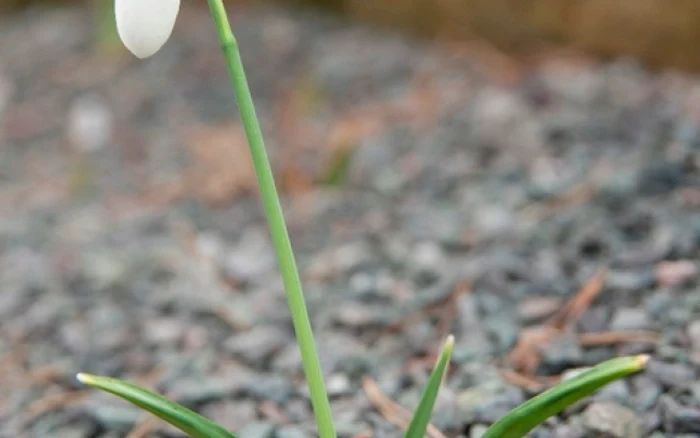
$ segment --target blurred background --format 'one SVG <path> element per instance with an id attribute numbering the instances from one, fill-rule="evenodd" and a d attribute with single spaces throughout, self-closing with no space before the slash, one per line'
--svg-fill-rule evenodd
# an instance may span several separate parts
<path id="1" fill-rule="evenodd" d="M 228 2 L 289 222 L 341 437 L 398 437 L 407 422 L 397 405 L 414 407 L 444 335 L 457 335 L 453 369 L 442 392 L 430 437 L 478 437 L 498 416 L 576 370 L 620 354 L 651 353 L 649 372 L 612 386 L 538 428 L 534 437 L 665 437 L 700 434 L 700 115 L 700 3 L 692 0 L 407 0 L 399 1 L 325 0 L 253 1 Z M 172 437 L 179 433 L 111 397 L 83 389 L 73 377 L 79 371 L 117 376 L 151 387 L 251 438 L 314 437 L 313 421 L 280 280 L 258 200 L 247 147 L 205 0 L 184 1 L 171 41 L 154 57 L 139 61 L 123 49 L 114 31 L 112 2 L 0 0 L 0 395 L 0 437 Z"/>

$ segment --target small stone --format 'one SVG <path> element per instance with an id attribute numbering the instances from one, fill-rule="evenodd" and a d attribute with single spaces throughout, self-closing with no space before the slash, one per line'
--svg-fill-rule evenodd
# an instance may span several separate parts
<path id="1" fill-rule="evenodd" d="M 56 438 L 83 438 L 89 436 L 94 436 L 95 432 L 95 426 L 91 424 L 86 424 L 82 422 L 77 424 L 66 425 L 46 432 L 47 433 L 39 433 L 39 431 L 33 430 L 37 435 L 35 436 L 44 436 L 49 435 Z"/>
<path id="2" fill-rule="evenodd" d="M 343 395 L 349 393 L 351 388 L 351 384 L 350 380 L 346 374 L 337 373 L 329 376 L 327 383 L 327 389 L 329 396 L 338 396 Z"/>
<path id="3" fill-rule="evenodd" d="M 269 357 L 281 350 L 289 341 L 287 333 L 278 328 L 269 326 L 259 326 L 245 333 L 234 335 L 224 343 L 224 348 L 231 353 L 239 356 L 253 364 L 261 364 L 266 361 Z"/>
<path id="4" fill-rule="evenodd" d="M 246 391 L 257 399 L 264 400 L 271 400 L 280 403 L 285 403 L 288 399 L 294 395 L 295 391 L 294 386 L 284 377 L 277 375 L 270 375 L 251 380 L 246 387 Z"/>
<path id="5" fill-rule="evenodd" d="M 691 346 L 695 351 L 700 351 L 700 320 L 695 320 L 690 323 L 687 328 L 687 332 Z"/>
<path id="6" fill-rule="evenodd" d="M 368 260 L 371 256 L 366 246 L 360 242 L 349 243 L 336 249 L 329 258 L 332 262 L 333 267 L 340 272 L 347 272 L 353 270 Z"/>
<path id="7" fill-rule="evenodd" d="M 632 402 L 637 411 L 642 412 L 647 411 L 654 407 L 656 404 L 663 391 L 661 384 L 656 380 L 645 374 L 641 374 L 634 377 L 631 381 L 634 395 L 631 399 Z"/>
<path id="8" fill-rule="evenodd" d="M 636 415 L 632 410 L 613 403 L 603 403 L 598 402 L 590 404 L 583 414 L 583 427 L 593 436 L 611 438 L 641 438 L 642 434 L 639 420 Z"/>
<path id="9" fill-rule="evenodd" d="M 455 430 L 462 426 L 460 419 L 460 415 L 457 394 L 448 387 L 444 387 L 440 389 L 437 397 L 431 421 L 437 428 L 443 431 Z"/>
<path id="10" fill-rule="evenodd" d="M 475 422 L 493 423 L 524 401 L 524 395 L 520 389 L 509 385 L 499 380 L 489 380 L 471 388 L 464 390 L 456 396 L 462 423 L 467 424 Z"/>
<path id="11" fill-rule="evenodd" d="M 286 402 L 284 406 L 285 412 L 289 422 L 292 424 L 302 424 L 311 419 L 313 415 L 312 413 L 311 406 L 308 399 L 296 398 Z"/>
<path id="12" fill-rule="evenodd" d="M 659 402 L 660 403 L 664 427 L 667 432 L 679 434 L 681 433 L 700 434 L 700 411 L 696 408 L 683 406 L 668 395 L 662 395 Z"/>
<path id="13" fill-rule="evenodd" d="M 602 306 L 597 306 L 589 309 L 582 315 L 577 324 L 580 331 L 585 332 L 600 332 L 608 329 L 608 322 L 610 314 L 610 309 Z"/>
<path id="14" fill-rule="evenodd" d="M 198 254 L 203 258 L 210 261 L 216 261 L 221 257 L 224 252 L 224 246 L 222 240 L 218 236 L 213 233 L 201 233 L 196 236 L 195 242 L 195 247 Z"/>
<path id="15" fill-rule="evenodd" d="M 267 422 L 251 422 L 242 427 L 239 431 L 239 436 L 249 438 L 272 438 L 276 427 L 272 424 Z"/>
<path id="16" fill-rule="evenodd" d="M 356 302 L 348 302 L 336 308 L 334 312 L 334 320 L 341 325 L 352 328 L 365 328 L 378 325 L 386 321 L 386 316 L 383 312 L 378 312 L 374 307 L 370 307 Z"/>
<path id="17" fill-rule="evenodd" d="M 659 263 L 656 267 L 656 275 L 657 281 L 661 286 L 672 287 L 683 283 L 691 279 L 697 275 L 699 270 L 697 264 L 689 260 L 680 260 L 676 261 L 667 261 Z"/>
<path id="18" fill-rule="evenodd" d="M 283 426 L 277 430 L 275 434 L 275 438 L 309 438 L 310 435 L 300 428 L 296 426 Z"/>
<path id="19" fill-rule="evenodd" d="M 200 403 L 222 398 L 232 394 L 241 389 L 240 382 L 236 382 L 235 380 L 221 377 L 199 377 L 201 378 L 181 379 L 176 381 L 171 389 L 172 394 L 176 397 L 179 403 L 186 404 Z"/>
<path id="20" fill-rule="evenodd" d="M 461 335 L 457 337 L 453 352 L 453 359 L 457 364 L 461 364 L 473 361 L 488 356 L 491 352 L 492 346 L 488 339 L 483 326 L 479 312 L 479 306 L 474 294 L 462 294 L 459 298 L 456 304 L 457 308 L 457 319 L 456 324 Z"/>
<path id="21" fill-rule="evenodd" d="M 495 237 L 514 229 L 515 220 L 514 216 L 510 210 L 501 206 L 495 205 L 485 205 L 475 212 L 475 221 L 481 238 L 491 237 Z"/>
<path id="22" fill-rule="evenodd" d="M 575 367 L 582 365 L 584 361 L 584 352 L 575 336 L 568 334 L 557 338 L 543 349 L 542 354 L 542 362 L 541 366 L 546 374 L 556 374 L 564 371 L 568 368 Z"/>
<path id="23" fill-rule="evenodd" d="M 433 241 L 425 241 L 415 245 L 412 251 L 412 256 L 414 265 L 417 270 L 422 270 L 432 272 L 438 271 L 443 263 L 445 257 L 442 249 L 439 244 Z"/>
<path id="24" fill-rule="evenodd" d="M 469 438 L 480 438 L 485 434 L 488 429 L 487 425 L 480 424 L 476 424 L 472 426 L 471 427 L 469 433 Z"/>
<path id="25" fill-rule="evenodd" d="M 696 377 L 695 373 L 691 367 L 682 363 L 668 363 L 657 361 L 651 361 L 647 367 L 647 372 L 656 378 L 664 385 L 677 388 L 684 388 L 696 381 Z"/>
<path id="26" fill-rule="evenodd" d="M 673 297 L 666 293 L 661 292 L 657 292 L 645 298 L 645 308 L 651 318 L 655 320 L 658 320 L 662 318 L 673 304 Z"/>
<path id="27" fill-rule="evenodd" d="M 376 289 L 376 283 L 373 277 L 368 272 L 359 271 L 351 276 L 349 282 L 351 288 L 355 296 L 361 299 L 371 298 L 375 293 Z"/>
<path id="28" fill-rule="evenodd" d="M 142 418 L 143 414 L 141 410 L 130 406 L 117 406 L 101 400 L 99 402 L 91 403 L 88 407 L 89 412 L 107 429 L 127 431 Z"/>
<path id="29" fill-rule="evenodd" d="M 225 256 L 224 267 L 226 274 L 232 278 L 242 280 L 240 281 L 261 282 L 268 280 L 268 273 L 274 268 L 275 264 L 274 252 L 267 237 L 264 233 L 254 230 L 245 233 L 238 245 Z"/>
<path id="30" fill-rule="evenodd" d="M 354 437 L 359 435 L 366 431 L 366 427 L 356 420 L 357 419 L 348 420 L 344 418 L 336 416 L 334 419 L 334 423 L 337 435 L 337 436 L 342 437 Z"/>
<path id="31" fill-rule="evenodd" d="M 9 103 L 15 90 L 15 86 L 8 76 L 0 74 L 0 114 L 2 114 L 9 105 Z"/>
<path id="32" fill-rule="evenodd" d="M 101 97 L 94 94 L 87 94 L 79 97 L 71 106 L 68 111 L 68 133 L 71 143 L 80 150 L 87 152 L 99 150 L 107 145 L 112 134 L 113 122 L 114 117 L 112 111 Z"/>
<path id="33" fill-rule="evenodd" d="M 610 326 L 610 330 L 617 331 L 646 330 L 651 328 L 651 323 L 645 310 L 640 308 L 619 308 L 614 312 Z"/>
<path id="34" fill-rule="evenodd" d="M 129 278 L 128 271 L 128 262 L 114 253 L 100 252 L 86 255 L 83 265 L 85 270 L 85 275 L 91 282 L 93 286 L 97 291 L 101 291 L 118 286 Z"/>
<path id="35" fill-rule="evenodd" d="M 241 430 L 244 425 L 248 424 L 255 419 L 257 415 L 255 403 L 244 400 L 225 400 L 215 402 L 204 409 L 201 413 L 206 417 L 216 422 L 228 430 L 235 431 Z"/>
<path id="36" fill-rule="evenodd" d="M 516 343 L 518 338 L 520 328 L 514 320 L 513 318 L 509 318 L 502 314 L 497 314 L 486 319 L 486 327 L 490 336 L 493 340 L 498 353 L 503 354 L 511 350 Z"/>
<path id="37" fill-rule="evenodd" d="M 626 404 L 630 398 L 630 390 L 627 382 L 620 380 L 612 382 L 598 390 L 594 397 L 597 402 L 608 402 L 622 404 Z"/>
<path id="38" fill-rule="evenodd" d="M 150 318 L 145 322 L 144 333 L 144 338 L 149 342 L 156 345 L 172 344 L 177 342 L 182 338 L 185 328 L 182 322 L 175 318 Z"/>
<path id="39" fill-rule="evenodd" d="M 572 425 L 568 424 L 560 424 L 555 426 L 552 434 L 554 438 L 581 438 L 582 434 L 580 430 L 576 427 Z"/>
<path id="40" fill-rule="evenodd" d="M 302 364 L 301 353 L 298 346 L 294 344 L 288 344 L 281 352 L 276 355 L 273 364 L 273 368 L 279 371 L 289 373 L 295 373 L 302 370 Z"/>
<path id="41" fill-rule="evenodd" d="M 611 270 L 606 277 L 606 287 L 615 290 L 638 293 L 654 285 L 656 280 L 654 272 L 648 268 L 644 270 Z"/>

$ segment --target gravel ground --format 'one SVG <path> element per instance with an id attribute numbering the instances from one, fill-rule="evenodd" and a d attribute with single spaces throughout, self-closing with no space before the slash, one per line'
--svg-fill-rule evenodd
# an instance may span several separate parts
<path id="1" fill-rule="evenodd" d="M 387 413 L 393 403 L 414 407 L 442 338 L 451 331 L 457 337 L 453 365 L 434 417 L 434 426 L 447 437 L 478 437 L 487 425 L 564 374 L 618 355 L 645 352 L 653 357 L 647 372 L 611 385 L 535 430 L 532 437 L 688 437 L 700 435 L 700 104 L 700 79 L 674 72 L 651 72 L 627 60 L 604 62 L 558 57 L 541 58 L 525 67 L 478 50 L 430 45 L 297 11 L 234 9 L 231 13 L 282 189 L 340 437 L 399 437 L 402 430 Z M 83 10 L 34 10 L 0 22 L 0 364 L 0 437 L 55 437 L 180 436 L 115 398 L 82 388 L 72 377 L 79 371 L 119 376 L 150 386 L 240 432 L 243 438 L 314 437 L 311 413 L 279 277 L 257 199 L 244 142 L 213 33 L 204 9 L 186 9 L 172 40 L 157 57 L 143 62 L 97 54 L 91 49 L 90 20 Z M 563 305 L 576 296 L 583 305 L 577 314 Z"/>

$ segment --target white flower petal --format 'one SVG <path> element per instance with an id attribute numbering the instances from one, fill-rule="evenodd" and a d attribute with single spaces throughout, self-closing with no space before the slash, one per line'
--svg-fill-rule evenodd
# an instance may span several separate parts
<path id="1" fill-rule="evenodd" d="M 134 55 L 140 58 L 147 58 L 156 53 L 166 42 L 172 33 L 180 6 L 180 0 L 115 0 L 115 16 L 118 33 L 124 44 Z"/>

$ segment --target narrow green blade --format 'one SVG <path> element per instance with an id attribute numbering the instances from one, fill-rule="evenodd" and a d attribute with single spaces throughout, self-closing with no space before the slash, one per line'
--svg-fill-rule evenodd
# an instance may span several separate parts
<path id="1" fill-rule="evenodd" d="M 137 406 L 157 416 L 194 438 L 236 438 L 236 436 L 227 431 L 219 425 L 192 411 L 157 394 L 130 383 L 113 378 L 79 373 L 76 378 L 82 383 L 116 395 Z"/>
<path id="2" fill-rule="evenodd" d="M 424 438 L 428 427 L 434 406 L 439 390 L 444 378 L 452 352 L 454 344 L 454 337 L 451 335 L 446 338 L 445 344 L 428 381 L 422 395 L 418 405 L 414 413 L 408 428 L 404 436 L 406 438 Z"/>
<path id="3" fill-rule="evenodd" d="M 521 438 L 548 418 L 562 411 L 567 407 L 612 381 L 631 375 L 644 369 L 649 359 L 646 355 L 633 356 L 617 358 L 606 361 L 577 376 L 565 381 L 529 400 L 511 411 L 505 416 L 491 426 L 481 438 Z"/>

